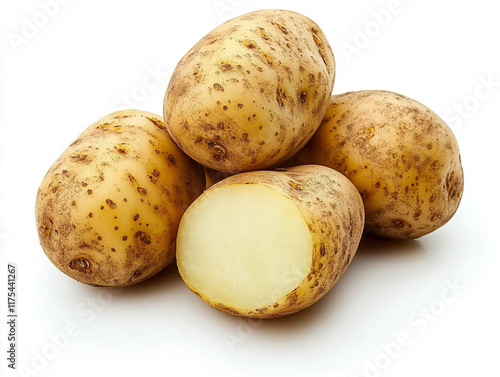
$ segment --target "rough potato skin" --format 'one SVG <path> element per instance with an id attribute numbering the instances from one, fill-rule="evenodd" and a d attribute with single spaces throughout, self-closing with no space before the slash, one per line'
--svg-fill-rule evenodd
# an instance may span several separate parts
<path id="1" fill-rule="evenodd" d="M 279 164 L 292 156 L 310 139 L 320 124 L 333 88 L 335 73 L 335 63 L 332 50 L 319 26 L 307 17 L 295 12 L 280 10 L 263 10 L 246 14 L 224 23 L 206 35 L 181 59 L 173 73 L 166 92 L 164 104 L 164 120 L 172 137 L 182 150 L 203 165 L 218 171 L 230 173 L 263 169 Z"/>
<path id="2" fill-rule="evenodd" d="M 457 140 L 451 130 L 439 116 L 422 104 L 408 97 L 392 92 L 376 90 L 369 90 L 333 95 L 322 124 L 310 142 L 285 165 L 312 163 L 328 166 L 341 172 L 349 178 L 359 190 L 364 202 L 366 213 L 365 231 L 381 237 L 399 239 L 414 239 L 429 233 L 443 226 L 455 213 L 461 200 L 464 186 L 464 177 Z"/>
<path id="3" fill-rule="evenodd" d="M 273 304 L 254 310 L 241 310 L 230 308 L 202 297 L 207 303 L 215 308 L 233 315 L 250 318 L 271 318 L 285 316 L 299 311 L 313 304 L 331 290 L 346 270 L 355 255 L 362 235 L 364 222 L 364 209 L 360 194 L 347 178 L 335 170 L 320 165 L 305 165 L 271 171 L 257 171 L 238 174 L 214 184 L 209 190 L 226 185 L 243 184 L 258 184 L 273 188 L 292 200 L 300 210 L 310 230 L 312 237 L 312 264 L 308 275 L 297 288 Z"/>
<path id="4" fill-rule="evenodd" d="M 37 228 L 41 246 L 52 263 L 64 273 L 80 282 L 95 286 L 123 287 L 137 283 L 155 274 L 168 265 L 174 259 L 176 235 L 181 216 L 190 203 L 202 192 L 205 186 L 203 167 L 193 161 L 180 150 L 170 138 L 160 117 L 151 113 L 134 110 L 125 110 L 108 115 L 92 125 L 79 136 L 52 165 L 42 181 L 37 194 L 35 210 Z"/>

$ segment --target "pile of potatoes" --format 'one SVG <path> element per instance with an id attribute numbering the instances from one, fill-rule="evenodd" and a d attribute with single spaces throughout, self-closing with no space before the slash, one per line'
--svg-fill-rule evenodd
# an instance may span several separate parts
<path id="1" fill-rule="evenodd" d="M 49 169 L 36 196 L 36 221 L 42 249 L 57 268 L 77 281 L 94 286 L 122 287 L 138 283 L 156 274 L 176 259 L 178 270 L 186 285 L 212 307 L 234 315 L 256 318 L 270 318 L 291 314 L 312 305 L 331 289 L 346 270 L 355 255 L 363 233 L 394 239 L 414 239 L 442 227 L 455 214 L 462 196 L 464 182 L 458 145 L 452 131 L 434 112 L 413 99 L 387 91 L 371 90 L 332 95 L 335 77 L 335 62 L 332 49 L 320 27 L 302 14 L 283 10 L 262 10 L 243 15 L 218 26 L 192 47 L 177 65 L 166 90 L 163 116 L 137 110 L 124 110 L 106 116 L 83 131 Z"/>

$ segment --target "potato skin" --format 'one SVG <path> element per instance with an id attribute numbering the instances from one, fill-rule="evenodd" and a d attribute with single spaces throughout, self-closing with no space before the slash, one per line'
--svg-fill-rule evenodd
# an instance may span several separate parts
<path id="1" fill-rule="evenodd" d="M 464 178 L 458 143 L 451 130 L 439 116 L 422 104 L 408 97 L 392 92 L 376 90 L 367 90 L 333 95 L 322 124 L 312 139 L 287 165 L 313 163 L 328 166 L 345 174 L 359 190 L 364 202 L 366 213 L 365 231 L 374 235 L 397 239 L 415 239 L 442 227 L 455 214 L 461 200 L 464 186 Z"/>
<path id="2" fill-rule="evenodd" d="M 37 194 L 35 210 L 37 228 L 41 246 L 52 263 L 64 273 L 80 282 L 95 286 L 123 287 L 137 283 L 157 273 L 169 264 L 175 256 L 175 241 L 180 218 L 189 204 L 203 191 L 205 183 L 203 168 L 184 154 L 170 138 L 160 117 L 151 113 L 134 110 L 125 110 L 108 115 L 90 126 L 72 143 L 54 163 L 42 181 Z"/>
<path id="3" fill-rule="evenodd" d="M 164 104 L 164 120 L 173 139 L 188 155 L 203 165 L 222 172 L 233 173 L 263 169 L 279 164 L 292 156 L 307 142 L 321 123 L 333 87 L 335 75 L 335 63 L 332 50 L 319 26 L 308 18 L 298 13 L 282 10 L 262 10 L 243 15 L 221 25 L 206 35 L 181 59 L 173 73 L 166 92 Z"/>
<path id="4" fill-rule="evenodd" d="M 229 185 L 259 184 L 273 188 L 292 200 L 300 210 L 312 236 L 312 264 L 308 275 L 294 290 L 273 304 L 251 311 L 240 310 L 228 307 L 205 297 L 200 297 L 212 307 L 233 315 L 250 318 L 271 318 L 285 316 L 299 311 L 313 304 L 331 290 L 346 270 L 355 255 L 362 235 L 364 222 L 364 208 L 359 192 L 347 178 L 335 170 L 320 165 L 305 165 L 271 171 L 254 171 L 234 175 L 214 184 L 206 191 Z"/>

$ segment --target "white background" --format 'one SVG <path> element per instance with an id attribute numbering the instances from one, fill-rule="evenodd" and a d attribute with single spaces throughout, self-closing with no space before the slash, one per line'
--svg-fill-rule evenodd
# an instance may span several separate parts
<path id="1" fill-rule="evenodd" d="M 499 261 L 496 235 L 498 226 L 498 152 L 500 89 L 500 7 L 498 1 L 379 0 L 375 1 L 209 0 L 205 1 L 57 0 L 2 1 L 0 129 L 0 271 L 0 375 L 65 376 L 145 375 L 296 376 L 490 376 L 499 372 Z M 186 288 L 173 265 L 142 284 L 118 291 L 88 287 L 67 277 L 48 261 L 38 242 L 34 218 L 34 204 L 37 188 L 49 167 L 82 130 L 101 117 L 121 107 L 133 107 L 161 114 L 163 98 L 171 72 L 184 53 L 209 31 L 225 20 L 260 8 L 283 8 L 301 12 L 316 21 L 326 34 L 337 58 L 337 76 L 334 93 L 365 89 L 386 89 L 412 97 L 434 110 L 450 124 L 460 144 L 465 176 L 465 194 L 456 216 L 442 228 L 416 241 L 401 242 L 365 239 L 347 272 L 333 290 L 311 308 L 282 319 L 255 321 L 239 319 L 212 309 Z M 6 269 L 8 261 L 17 264 L 18 318 L 17 372 L 7 369 Z"/>

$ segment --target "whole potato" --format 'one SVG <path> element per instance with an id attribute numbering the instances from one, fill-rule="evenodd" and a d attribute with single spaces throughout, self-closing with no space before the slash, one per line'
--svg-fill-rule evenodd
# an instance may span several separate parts
<path id="1" fill-rule="evenodd" d="M 134 110 L 125 110 L 108 115 L 86 129 L 64 152 L 49 169 L 40 186 L 36 199 L 36 221 L 41 246 L 52 263 L 63 272 L 78 281 L 89 285 L 119 287 L 137 283 L 157 273 L 169 264 L 175 256 L 175 242 L 179 222 L 184 211 L 203 190 L 205 183 L 203 168 L 183 153 L 170 138 L 160 117 L 151 113 Z"/>
<path id="2" fill-rule="evenodd" d="M 347 178 L 335 170 L 321 166 L 310 165 L 294 167 L 280 171 L 256 171 L 237 174 L 216 183 L 207 190 L 187 209 L 180 223 L 177 244 L 177 265 L 182 278 L 188 287 L 210 305 L 215 308 L 234 315 L 255 318 L 269 318 L 287 315 L 308 307 L 325 295 L 336 283 L 345 271 L 356 253 L 363 229 L 364 213 L 362 201 L 357 190 Z"/>
<path id="3" fill-rule="evenodd" d="M 321 123 L 334 84 L 335 72 L 334 56 L 325 36 L 317 24 L 301 14 L 283 10 L 261 10 L 238 17 L 219 26 L 204 37 L 181 59 L 173 73 L 166 92 L 164 104 L 164 118 L 167 128 L 175 142 L 190 156 L 203 165 L 218 171 L 230 173 L 262 169 L 281 163 L 297 152 L 310 138 Z"/>
<path id="4" fill-rule="evenodd" d="M 434 231 L 449 221 L 456 211 L 462 198 L 464 179 L 458 144 L 451 130 L 439 116 L 422 104 L 408 97 L 392 92 L 376 90 L 369 90 L 333 95 L 322 124 L 310 142 L 286 164 L 314 163 L 328 166 L 341 172 L 351 180 L 361 193 L 366 211 L 365 231 L 383 237 L 401 239 L 416 238 Z"/>

